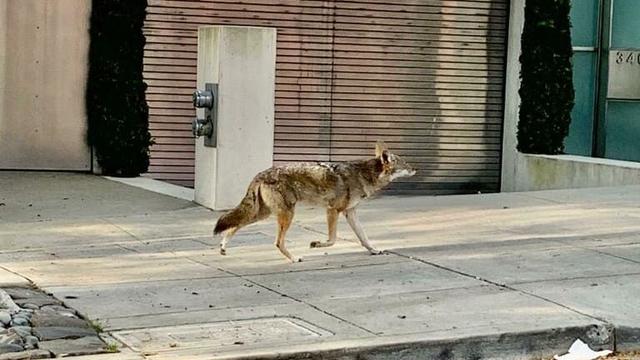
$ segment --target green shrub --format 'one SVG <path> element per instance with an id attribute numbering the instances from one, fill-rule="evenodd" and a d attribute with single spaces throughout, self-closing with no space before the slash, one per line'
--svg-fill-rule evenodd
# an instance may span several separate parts
<path id="1" fill-rule="evenodd" d="M 146 85 L 143 81 L 143 55 L 145 40 L 142 30 L 147 4 L 147 0 L 93 0 L 90 27 L 89 71 L 86 95 L 86 105 L 88 120 L 88 144 L 94 147 L 98 162 L 104 174 L 118 176 L 135 176 L 147 171 L 149 164 L 149 146 L 153 144 L 148 129 L 148 107 L 145 97 Z"/>
<path id="2" fill-rule="evenodd" d="M 525 20 L 522 38 L 522 49 L 520 60 L 522 66 L 520 75 L 522 82 L 519 92 L 521 100 L 518 128 L 518 150 L 525 153 L 556 154 L 562 153 L 564 149 L 564 140 L 568 133 L 571 119 L 570 114 L 574 104 L 574 90 L 572 82 L 572 70 L 571 59 L 572 53 L 570 29 L 570 0 L 527 0 L 525 8 Z"/>

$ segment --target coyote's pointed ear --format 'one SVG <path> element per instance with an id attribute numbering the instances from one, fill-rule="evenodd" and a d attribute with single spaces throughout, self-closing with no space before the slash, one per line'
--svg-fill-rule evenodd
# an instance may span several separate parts
<path id="1" fill-rule="evenodd" d="M 385 162 L 385 164 L 389 162 L 389 153 L 387 147 L 385 143 L 381 141 L 377 141 L 375 149 L 375 153 L 376 157 L 381 159 L 384 164 Z"/>

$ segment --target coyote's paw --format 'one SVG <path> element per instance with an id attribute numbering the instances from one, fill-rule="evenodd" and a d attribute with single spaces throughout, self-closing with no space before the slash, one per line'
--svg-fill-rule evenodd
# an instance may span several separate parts
<path id="1" fill-rule="evenodd" d="M 385 253 L 384 250 L 370 249 L 369 251 L 371 255 L 380 255 Z"/>
<path id="2" fill-rule="evenodd" d="M 304 261 L 302 260 L 304 259 L 295 257 L 291 259 L 291 262 L 294 263 L 298 263 Z"/>
<path id="3" fill-rule="evenodd" d="M 226 249 L 222 248 L 220 250 L 220 254 L 222 255 L 226 255 Z"/>
<path id="4" fill-rule="evenodd" d="M 324 242 L 320 241 L 312 241 L 310 244 L 310 248 L 316 248 L 329 247 L 334 245 L 335 241 L 334 242 L 328 241 Z"/>

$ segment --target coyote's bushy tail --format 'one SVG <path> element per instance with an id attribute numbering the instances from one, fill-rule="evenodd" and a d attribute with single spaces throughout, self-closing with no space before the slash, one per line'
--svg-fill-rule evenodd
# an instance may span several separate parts
<path id="1" fill-rule="evenodd" d="M 259 184 L 257 181 L 253 181 L 250 185 L 245 196 L 237 207 L 226 213 L 219 218 L 214 229 L 214 234 L 218 234 L 231 228 L 244 226 L 254 222 L 260 209 L 260 203 Z"/>

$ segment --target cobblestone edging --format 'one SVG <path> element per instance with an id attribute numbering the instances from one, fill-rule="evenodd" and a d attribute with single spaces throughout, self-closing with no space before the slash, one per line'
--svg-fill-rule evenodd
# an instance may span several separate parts
<path id="1" fill-rule="evenodd" d="M 106 352 L 106 345 L 98 335 L 97 331 L 87 321 L 80 318 L 76 311 L 65 306 L 61 301 L 37 289 L 17 287 L 8 287 L 0 290 L 0 360 L 40 359 L 64 356 L 97 354 Z"/>

